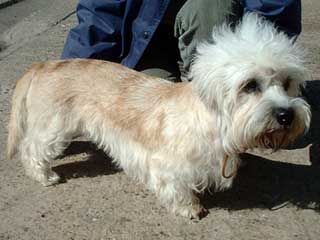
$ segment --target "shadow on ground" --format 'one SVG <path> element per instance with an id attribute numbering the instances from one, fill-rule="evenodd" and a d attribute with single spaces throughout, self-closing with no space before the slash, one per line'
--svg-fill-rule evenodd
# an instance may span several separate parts
<path id="1" fill-rule="evenodd" d="M 64 153 L 63 157 L 74 155 L 82 153 L 88 153 L 89 157 L 84 161 L 77 162 L 61 163 L 60 165 L 53 167 L 54 172 L 55 171 L 62 177 L 63 181 L 73 178 L 90 177 L 95 177 L 101 175 L 108 175 L 113 174 L 120 171 L 112 162 L 111 158 L 101 150 L 98 150 L 95 145 L 89 142 L 83 141 L 73 141 Z"/>
<path id="2" fill-rule="evenodd" d="M 237 210 L 258 208 L 276 210 L 287 205 L 293 205 L 299 208 L 306 209 L 312 209 L 320 211 L 320 167 L 314 166 L 299 165 L 274 161 L 253 155 L 249 154 L 243 154 L 242 157 L 246 165 L 240 169 L 237 177 L 232 188 L 226 192 L 208 193 L 201 196 L 201 201 L 208 210 L 216 207 L 231 210 Z M 103 151 L 97 150 L 94 145 L 88 142 L 73 142 L 65 153 L 66 156 L 85 152 L 89 153 L 89 158 L 85 161 L 62 164 L 53 168 L 54 170 L 66 180 L 73 178 L 90 177 L 113 174 L 120 170 L 113 164 L 111 160 Z"/>
<path id="3" fill-rule="evenodd" d="M 320 168 L 318 167 L 292 164 L 273 161 L 260 157 L 248 154 L 242 156 L 246 165 L 240 169 L 237 177 L 232 188 L 225 192 L 219 192 L 212 195 L 208 193 L 203 197 L 203 204 L 209 209 L 216 207 L 221 207 L 230 210 L 236 210 L 258 208 L 276 210 L 286 205 L 294 205 L 300 208 L 320 210 Z"/>
<path id="4" fill-rule="evenodd" d="M 312 111 L 312 117 L 310 129 L 306 135 L 298 139 L 289 149 L 294 149 L 303 148 L 311 144 L 309 153 L 310 161 L 313 165 L 320 166 L 320 80 L 314 80 L 312 81 L 307 81 L 306 87 L 302 93 L 307 102 L 310 104 Z"/>

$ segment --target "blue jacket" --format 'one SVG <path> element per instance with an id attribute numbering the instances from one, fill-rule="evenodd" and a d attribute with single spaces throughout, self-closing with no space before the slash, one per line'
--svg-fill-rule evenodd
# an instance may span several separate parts
<path id="1" fill-rule="evenodd" d="M 101 59 L 119 62 L 131 68 L 135 67 L 151 39 L 161 20 L 171 0 L 80 0 L 77 9 L 78 25 L 71 29 L 67 38 L 62 55 L 62 59 L 69 58 L 92 58 Z M 301 31 L 301 4 L 300 0 L 242 0 L 244 12 L 251 11 L 255 11 L 273 21 L 290 36 L 298 35 Z"/>

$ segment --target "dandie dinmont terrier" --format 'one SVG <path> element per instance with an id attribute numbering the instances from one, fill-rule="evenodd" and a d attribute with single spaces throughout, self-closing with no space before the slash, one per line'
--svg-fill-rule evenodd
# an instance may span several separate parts
<path id="1" fill-rule="evenodd" d="M 268 22 L 254 14 L 244 15 L 243 22 L 233 29 L 226 25 L 213 30 L 212 41 L 200 44 L 190 72 L 192 82 L 174 83 L 132 70 L 118 64 L 104 61 L 79 59 L 34 63 L 18 82 L 14 92 L 9 126 L 8 147 L 8 155 L 11 159 L 15 153 L 19 152 L 27 174 L 47 187 L 58 182 L 60 177 L 50 169 L 50 161 L 60 155 L 76 135 L 84 135 L 108 153 L 127 174 L 143 183 L 156 194 L 162 203 L 175 213 L 192 218 L 196 218 L 205 211 L 196 194 L 210 187 L 218 191 L 230 188 L 240 162 L 239 154 L 253 148 L 270 148 L 276 150 L 286 145 L 309 128 L 311 115 L 309 105 L 298 96 L 306 71 L 303 65 L 303 53 L 294 42 Z"/>

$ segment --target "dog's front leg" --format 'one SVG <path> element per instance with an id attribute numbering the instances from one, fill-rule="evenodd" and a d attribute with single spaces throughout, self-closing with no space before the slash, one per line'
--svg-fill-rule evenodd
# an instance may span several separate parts
<path id="1" fill-rule="evenodd" d="M 208 214 L 208 210 L 201 205 L 200 200 L 194 193 L 192 193 L 191 200 L 191 202 L 181 202 L 177 204 L 177 203 L 172 206 L 172 210 L 175 214 L 190 218 L 191 219 L 200 219 L 204 217 Z"/>
<path id="2" fill-rule="evenodd" d="M 149 186 L 156 194 L 159 199 L 160 199 L 161 203 L 174 213 L 192 219 L 199 219 L 206 215 L 208 212 L 201 204 L 199 198 L 195 194 L 193 190 L 188 185 L 185 180 L 181 175 L 181 173 L 173 172 L 168 171 L 168 169 L 164 170 L 154 169 L 150 172 L 150 177 Z"/>

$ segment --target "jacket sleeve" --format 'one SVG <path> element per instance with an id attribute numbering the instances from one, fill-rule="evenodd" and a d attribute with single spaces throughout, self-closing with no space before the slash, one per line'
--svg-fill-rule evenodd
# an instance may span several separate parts
<path id="1" fill-rule="evenodd" d="M 79 24 L 70 30 L 64 48 L 61 58 L 92 58 L 116 61 L 118 61 L 122 50 L 121 41 L 121 30 L 126 0 L 80 0 L 80 1 L 77 7 L 77 15 Z"/>
<path id="2" fill-rule="evenodd" d="M 249 12 L 253 11 L 258 13 L 264 16 L 268 19 L 274 22 L 278 26 L 280 30 L 282 30 L 286 32 L 288 36 L 293 37 L 301 33 L 301 0 L 243 0 L 244 8 L 244 12 Z"/>

